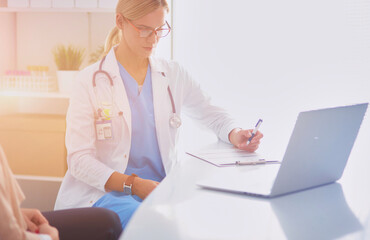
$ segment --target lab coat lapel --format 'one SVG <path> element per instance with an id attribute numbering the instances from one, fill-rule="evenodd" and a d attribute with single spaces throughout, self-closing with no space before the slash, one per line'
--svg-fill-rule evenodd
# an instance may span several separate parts
<path id="1" fill-rule="evenodd" d="M 120 110 L 123 114 L 123 117 L 126 123 L 130 133 L 130 140 L 131 138 L 131 112 L 129 103 L 126 91 L 120 74 L 119 69 L 114 50 L 114 46 L 110 51 L 106 57 L 105 63 L 103 65 L 102 69 L 108 72 L 112 78 L 112 79 L 114 83 L 114 102 L 117 106 L 119 112 Z"/>
<path id="2" fill-rule="evenodd" d="M 154 114 L 157 137 L 160 151 L 165 170 L 167 174 L 171 167 L 171 162 L 168 158 L 168 154 L 170 146 L 168 129 L 169 123 L 168 115 L 169 107 L 168 100 L 169 102 L 167 88 L 169 84 L 168 78 L 166 76 L 167 73 L 163 66 L 156 60 L 150 57 L 150 61 L 152 76 L 153 100 Z"/>

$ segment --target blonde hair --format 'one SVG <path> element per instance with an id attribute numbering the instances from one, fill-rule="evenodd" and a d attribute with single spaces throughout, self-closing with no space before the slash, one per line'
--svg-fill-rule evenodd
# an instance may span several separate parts
<path id="1" fill-rule="evenodd" d="M 169 9 L 168 4 L 166 0 L 119 0 L 116 7 L 116 13 L 120 13 L 125 18 L 129 20 L 136 20 L 161 7 L 163 7 L 168 13 Z M 104 48 L 104 56 L 108 54 L 112 47 L 117 44 L 121 41 L 122 34 L 119 28 L 116 25 L 110 32 L 107 37 Z"/>

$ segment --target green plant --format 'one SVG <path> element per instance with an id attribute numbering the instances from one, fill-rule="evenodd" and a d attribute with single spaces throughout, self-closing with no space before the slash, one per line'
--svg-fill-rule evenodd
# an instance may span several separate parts
<path id="1" fill-rule="evenodd" d="M 85 49 L 72 46 L 72 45 L 67 46 L 61 45 L 57 45 L 53 51 L 54 59 L 57 66 L 58 70 L 79 70 L 80 67 L 82 63 L 84 57 Z"/>
<path id="2" fill-rule="evenodd" d="M 89 64 L 92 64 L 98 61 L 102 58 L 104 51 L 104 46 L 102 45 L 100 46 L 98 46 L 98 47 L 94 52 L 90 54 Z"/>

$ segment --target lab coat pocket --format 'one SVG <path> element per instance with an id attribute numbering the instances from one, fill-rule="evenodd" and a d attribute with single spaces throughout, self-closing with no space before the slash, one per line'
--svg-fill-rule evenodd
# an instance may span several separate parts
<path id="1" fill-rule="evenodd" d="M 109 120 L 101 121 L 97 121 L 96 124 L 96 143 L 98 154 L 99 156 L 100 154 L 98 153 L 104 153 L 104 155 L 108 154 L 112 154 L 114 151 L 122 141 L 123 121 L 122 117 L 116 117 Z"/>

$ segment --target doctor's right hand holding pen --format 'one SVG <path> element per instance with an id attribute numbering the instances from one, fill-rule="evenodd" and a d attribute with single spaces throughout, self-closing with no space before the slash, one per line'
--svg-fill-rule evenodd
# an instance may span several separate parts
<path id="1" fill-rule="evenodd" d="M 237 128 L 232 130 L 229 135 L 229 139 L 232 144 L 236 147 L 242 150 L 245 150 L 249 152 L 253 152 L 257 150 L 259 146 L 260 142 L 260 139 L 263 138 L 263 134 L 260 132 L 258 130 L 263 120 L 259 119 L 254 129 L 245 130 L 243 129 Z"/>

